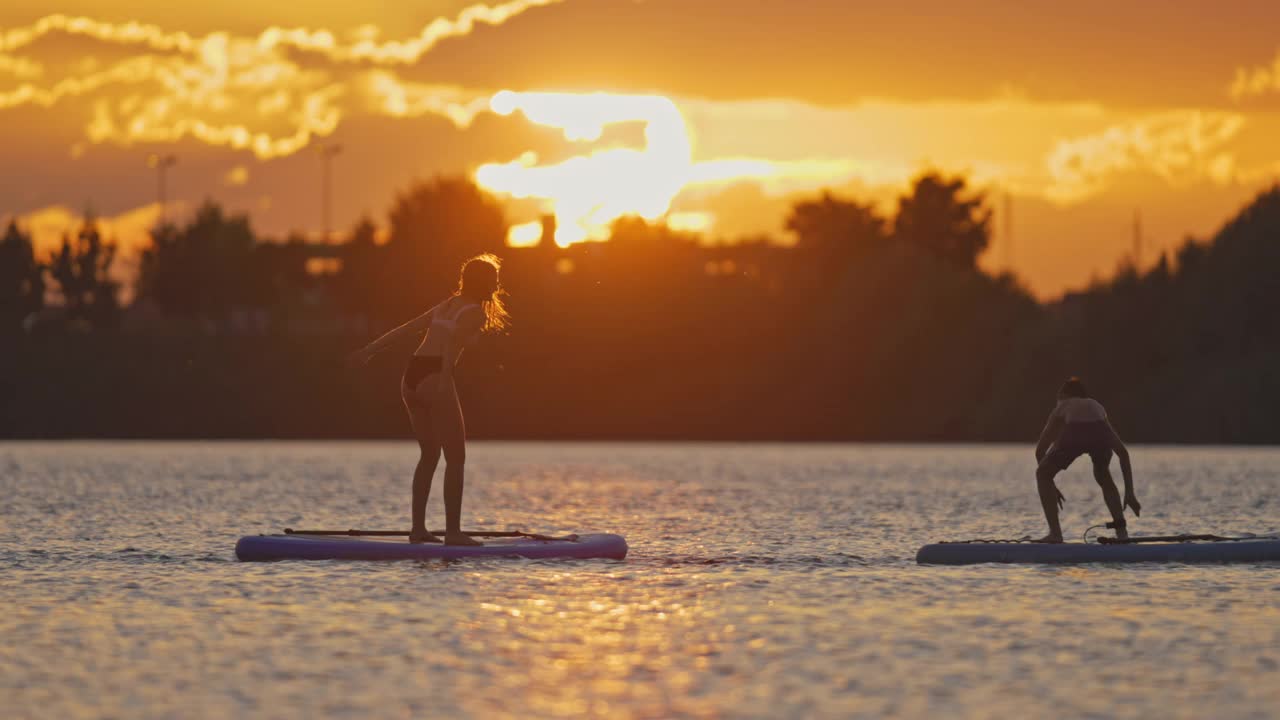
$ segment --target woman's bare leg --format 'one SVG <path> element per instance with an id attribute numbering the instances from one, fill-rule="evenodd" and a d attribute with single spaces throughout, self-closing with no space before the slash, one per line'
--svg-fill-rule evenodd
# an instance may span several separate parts
<path id="1" fill-rule="evenodd" d="M 455 386 L 450 385 L 441 392 L 432 408 L 432 416 L 443 451 L 446 464 L 444 494 L 446 513 L 446 530 L 445 543 L 451 545 L 480 545 L 483 544 L 462 533 L 460 523 L 464 483 L 465 449 L 465 425 Z"/>
<path id="2" fill-rule="evenodd" d="M 441 447 L 433 429 L 427 393 L 404 392 L 403 397 L 410 419 L 414 434 L 420 446 L 420 458 L 415 469 L 412 488 L 412 524 L 410 534 L 410 542 L 440 542 L 439 538 L 430 533 L 425 524 L 425 513 L 434 475 L 441 453 Z"/>
<path id="3" fill-rule="evenodd" d="M 1059 543 L 1064 542 L 1059 520 L 1058 505 L 1059 494 L 1054 479 L 1057 469 L 1045 463 L 1037 468 L 1036 474 L 1038 491 L 1042 506 L 1049 528 L 1049 534 L 1038 542 Z"/>
<path id="4" fill-rule="evenodd" d="M 1123 512 L 1123 507 L 1120 495 L 1107 466 L 1094 465 L 1094 476 L 1096 481 L 1102 489 L 1105 503 L 1112 516 L 1116 537 L 1123 539 L 1127 538 L 1127 524 Z"/>

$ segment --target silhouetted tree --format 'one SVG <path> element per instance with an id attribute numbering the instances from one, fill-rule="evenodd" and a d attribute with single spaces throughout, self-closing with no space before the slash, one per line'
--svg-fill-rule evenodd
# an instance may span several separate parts
<path id="1" fill-rule="evenodd" d="M 894 232 L 895 238 L 958 265 L 969 268 L 976 267 L 977 259 L 989 244 L 991 209 L 984 207 L 985 197 L 980 193 L 967 194 L 967 181 L 961 177 L 948 179 L 930 171 L 914 180 L 910 194 L 900 197 Z"/>
<path id="2" fill-rule="evenodd" d="M 631 287 L 632 291 L 642 293 L 640 297 L 633 295 L 626 296 L 629 301 L 649 304 L 659 296 L 686 292 L 692 277 L 703 278 L 702 270 L 694 254 L 698 245 L 698 236 L 674 230 L 663 221 L 651 222 L 637 215 L 626 215 L 615 220 L 611 225 L 609 241 L 599 245 L 602 275 L 615 288 Z"/>
<path id="3" fill-rule="evenodd" d="M 316 287 L 319 279 L 309 271 L 307 263 L 312 256 L 310 243 L 302 234 L 294 233 L 289 235 L 284 243 L 270 242 L 260 242 L 255 247 L 247 269 L 256 280 L 254 304 L 267 307 L 279 303 L 296 301 L 300 295 Z"/>
<path id="4" fill-rule="evenodd" d="M 149 298 L 166 312 L 215 320 L 222 320 L 232 307 L 248 304 L 263 295 L 261 279 L 254 276 L 252 258 L 256 239 L 246 215 L 227 216 L 216 203 L 208 201 L 199 208 L 191 221 L 180 229 L 171 225 L 158 226 L 152 233 L 152 245 L 142 252 L 138 296 Z"/>
<path id="5" fill-rule="evenodd" d="M 799 202 L 794 205 L 786 221 L 786 229 L 796 234 L 798 248 L 825 252 L 852 253 L 882 246 L 886 238 L 886 220 L 876 213 L 873 205 L 835 198 L 830 192 L 824 192 L 820 199 Z"/>
<path id="6" fill-rule="evenodd" d="M 402 314 L 416 309 L 424 302 L 433 302 L 441 292 L 452 290 L 461 264 L 468 257 L 487 251 L 502 251 L 508 227 L 500 203 L 466 177 L 439 177 L 429 181 L 416 183 L 397 197 L 389 213 L 389 237 L 385 257 L 390 272 L 383 275 L 379 293 L 390 300 L 395 312 Z"/>
<path id="7" fill-rule="evenodd" d="M 1189 243 L 1149 269 L 1124 264 L 1111 279 L 1055 303 L 1039 304 L 1009 274 L 993 278 L 972 265 L 985 243 L 985 208 L 959 181 L 924 176 L 904 199 L 899 242 L 880 242 L 881 250 L 852 253 L 849 227 L 876 230 L 873 212 L 860 203 L 823 198 L 792 214 L 794 230 L 805 237 L 800 250 L 763 243 L 708 245 L 664 225 L 629 216 L 613 224 L 611 241 L 554 248 L 500 250 L 517 323 L 512 333 L 473 349 L 459 373 L 472 430 L 487 437 L 1034 440 L 1059 382 L 1070 373 L 1084 376 L 1126 440 L 1277 442 L 1280 436 L 1273 414 L 1280 392 L 1280 189 L 1263 192 L 1211 239 Z M 300 242 L 257 243 L 245 220 L 206 206 L 186 227 L 161 227 L 144 263 L 143 294 L 167 295 L 194 317 L 258 303 L 279 326 L 289 334 L 241 339 L 97 334 L 0 346 L 0 432 L 38 435 L 119 433 L 176 436 L 388 436 L 405 431 L 396 388 L 401 361 L 387 356 L 369 368 L 369 382 L 352 382 L 336 361 L 357 342 L 347 334 L 360 324 L 324 322 L 335 315 L 318 289 L 331 287 L 345 308 L 371 313 L 370 334 L 403 320 L 453 287 L 459 260 L 480 249 L 499 249 L 501 216 L 479 190 L 441 181 L 421 185 L 398 200 L 399 246 L 379 245 L 367 219 L 354 227 L 337 276 L 317 280 L 304 271 L 316 248 Z M 28 257 L 13 239 L 0 244 L 0 257 Z M 470 233 L 485 227 L 483 245 Z"/>
<path id="8" fill-rule="evenodd" d="M 118 284 L 109 278 L 108 273 L 115 256 L 116 244 L 103 241 L 93 214 L 87 214 L 73 241 L 64 235 L 62 246 L 52 260 L 50 273 L 59 287 L 69 319 L 85 321 L 92 326 L 102 326 L 114 322 L 118 308 L 117 292 Z"/>
<path id="9" fill-rule="evenodd" d="M 0 331 L 17 328 L 26 316 L 41 309 L 44 305 L 45 281 L 45 267 L 35 259 L 32 238 L 18 227 L 16 220 L 11 220 L 0 243 Z"/>
<path id="10" fill-rule="evenodd" d="M 330 282 L 336 299 L 340 306 L 349 311 L 360 313 L 367 317 L 373 313 L 376 307 L 377 294 L 382 284 L 382 256 L 384 249 L 379 247 L 376 242 L 377 228 L 369 217 L 363 216 L 350 231 L 349 239 L 339 248 L 338 257 L 341 263 L 340 269 Z"/>

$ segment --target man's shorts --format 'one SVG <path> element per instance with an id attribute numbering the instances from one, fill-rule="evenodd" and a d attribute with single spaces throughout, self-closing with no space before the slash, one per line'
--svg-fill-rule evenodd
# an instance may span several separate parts
<path id="1" fill-rule="evenodd" d="M 1064 470 L 1081 455 L 1089 454 L 1095 468 L 1105 468 L 1109 466 L 1113 454 L 1110 429 L 1106 420 L 1093 422 L 1067 423 L 1059 437 L 1046 456 L 1043 462 L 1059 470 Z"/>

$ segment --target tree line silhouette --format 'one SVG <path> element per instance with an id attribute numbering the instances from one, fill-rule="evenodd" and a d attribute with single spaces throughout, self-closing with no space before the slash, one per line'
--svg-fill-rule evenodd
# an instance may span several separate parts
<path id="1" fill-rule="evenodd" d="M 1124 264 L 1111 279 L 1049 304 L 1038 303 L 1012 276 L 987 274 L 977 265 L 991 238 L 988 199 L 961 178 L 926 173 L 917 178 L 889 216 L 861 200 L 826 194 L 794 204 L 784 223 L 797 239 L 792 248 L 760 240 L 721 246 L 640 218 L 621 218 L 606 242 L 504 249 L 507 225 L 501 204 L 463 177 L 417 182 L 394 198 L 383 234 L 369 217 L 359 221 L 340 244 L 319 247 L 298 237 L 264 242 L 248 219 L 208 202 L 183 224 L 158 226 L 140 259 L 131 303 L 123 307 L 108 270 L 117 257 L 91 218 L 44 263 L 36 257 L 29 235 L 10 222 L 0 249 L 0 437 L 405 437 L 397 383 L 410 345 L 353 374 L 340 362 L 348 350 L 429 307 L 453 289 L 461 261 L 483 251 L 499 252 L 515 324 L 508 334 L 484 338 L 458 370 L 471 433 L 477 437 L 920 441 L 1033 440 L 1063 376 L 1083 375 L 1127 440 L 1191 442 L 1277 442 L 1280 430 L 1268 412 L 1280 399 L 1280 188 L 1264 191 L 1208 241 L 1189 240 L 1146 271 Z"/>

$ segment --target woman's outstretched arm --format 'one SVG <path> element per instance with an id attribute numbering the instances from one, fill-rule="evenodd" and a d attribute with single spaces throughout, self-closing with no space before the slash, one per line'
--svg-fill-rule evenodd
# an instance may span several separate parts
<path id="1" fill-rule="evenodd" d="M 430 326 L 435 307 L 386 333 L 361 349 L 356 351 L 349 356 L 350 364 L 359 365 L 365 364 L 373 356 L 407 336 L 423 334 Z"/>

